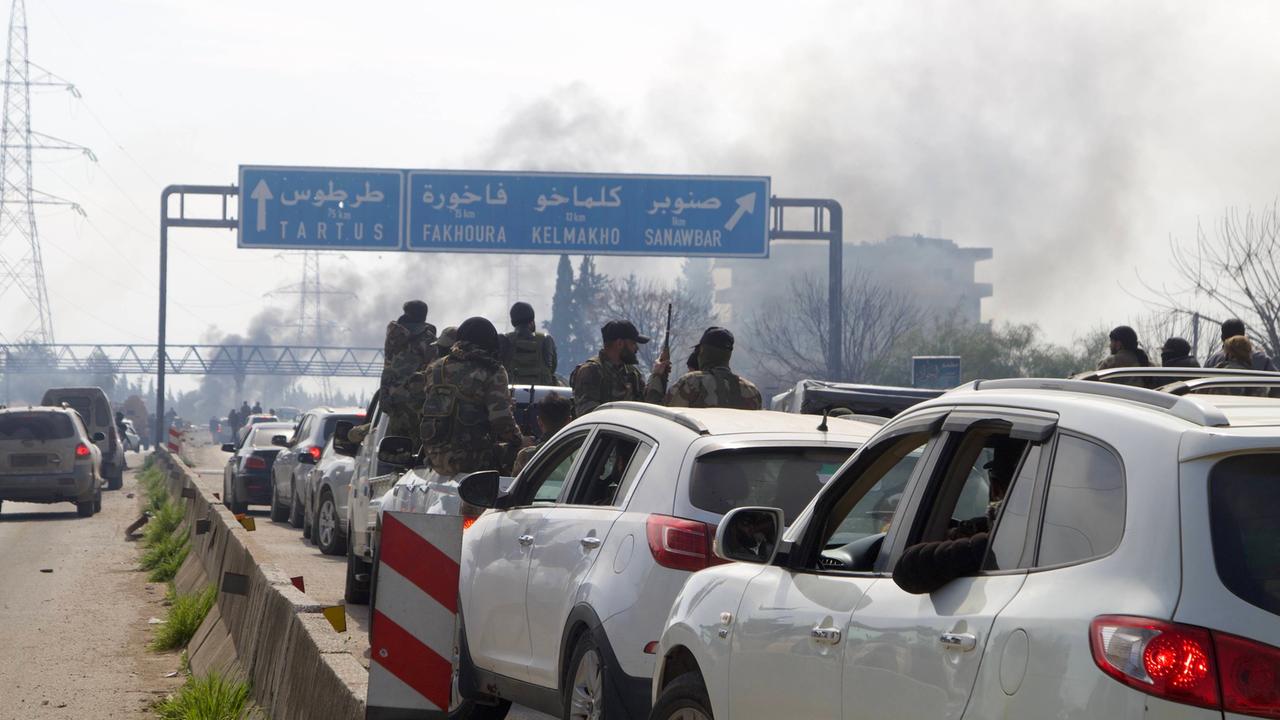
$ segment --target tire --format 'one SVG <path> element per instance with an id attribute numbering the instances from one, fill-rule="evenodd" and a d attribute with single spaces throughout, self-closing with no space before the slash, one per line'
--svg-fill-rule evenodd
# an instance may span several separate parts
<path id="1" fill-rule="evenodd" d="M 82 518 L 91 517 L 94 513 L 94 500 L 89 500 L 87 501 L 79 501 L 75 503 L 76 507 L 77 515 Z"/>
<path id="2" fill-rule="evenodd" d="M 312 530 L 313 526 L 312 515 L 309 513 L 304 513 L 304 521 L 302 531 L 302 535 L 304 539 L 311 540 L 312 538 Z"/>
<path id="3" fill-rule="evenodd" d="M 292 497 L 288 515 L 288 522 L 294 528 L 299 528 L 303 527 L 304 521 L 304 512 L 296 484 L 291 484 L 292 493 Z"/>
<path id="4" fill-rule="evenodd" d="M 509 713 L 512 703 L 506 700 L 500 700 L 491 705 L 463 699 L 448 714 L 448 720 L 504 720 Z"/>
<path id="5" fill-rule="evenodd" d="M 316 545 L 324 555 L 340 555 L 346 551 L 347 539 L 342 535 L 340 519 L 337 515 L 336 504 L 330 491 L 327 489 L 322 492 L 312 533 Z M 371 581 L 371 588 L 376 586 Z M 376 569 L 376 552 L 374 567 Z"/>
<path id="6" fill-rule="evenodd" d="M 123 486 L 123 467 L 119 467 L 106 474 L 106 488 L 109 490 L 120 490 Z"/>
<path id="7" fill-rule="evenodd" d="M 377 607 L 376 603 L 378 578 L 378 572 L 380 561 L 380 546 L 375 546 L 370 573 L 369 594 L 369 607 L 371 608 L 370 619 L 370 636 L 372 636 L 372 628 L 374 620 L 372 610 Z"/>
<path id="8" fill-rule="evenodd" d="M 273 478 L 272 483 L 272 487 L 270 507 L 270 520 L 274 522 L 284 522 L 288 513 L 288 509 L 281 505 L 278 500 L 277 486 Z"/>
<path id="9" fill-rule="evenodd" d="M 663 688 L 650 715 L 650 720 L 714 720 L 708 695 L 703 680 L 697 672 L 689 672 L 680 676 Z"/>
<path id="10" fill-rule="evenodd" d="M 102 511 L 102 497 L 100 489 L 95 495 L 93 502 L 93 508 L 95 514 Z"/>
<path id="11" fill-rule="evenodd" d="M 367 580 L 363 583 L 358 580 L 357 575 L 363 574 L 367 575 L 370 571 L 366 563 L 354 555 L 352 549 L 348 545 L 347 556 L 347 566 L 344 593 L 344 598 L 347 603 L 357 605 L 367 605 L 369 601 L 369 589 Z"/>
<path id="12" fill-rule="evenodd" d="M 623 716 L 614 706 L 606 698 L 606 681 L 608 670 L 604 657 L 590 633 L 586 632 L 578 639 L 565 675 L 563 704 L 564 710 L 563 720 L 606 720 Z"/>

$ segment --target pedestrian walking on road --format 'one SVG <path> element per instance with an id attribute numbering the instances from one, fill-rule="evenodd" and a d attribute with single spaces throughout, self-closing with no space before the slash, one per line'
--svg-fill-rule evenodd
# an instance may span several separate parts
<path id="1" fill-rule="evenodd" d="M 647 382 L 638 367 L 637 346 L 650 342 L 650 338 L 641 335 L 629 320 L 612 320 L 601 328 L 603 346 L 598 355 L 582 363 L 571 373 L 570 384 L 573 389 L 575 415 L 580 417 L 605 403 L 617 401 L 638 401 L 660 404 L 664 398 L 671 365 L 665 353 L 659 357 Z"/>
<path id="2" fill-rule="evenodd" d="M 712 326 L 705 330 L 697 346 L 697 365 L 699 369 L 686 374 L 677 381 L 666 394 L 665 404 L 669 406 L 698 408 L 715 407 L 755 410 L 762 410 L 762 395 L 753 383 L 732 372 L 729 365 L 734 345 L 734 335 L 725 328 Z"/>
<path id="3" fill-rule="evenodd" d="M 1191 353 L 1190 343 L 1185 339 L 1178 337 L 1171 337 L 1166 340 L 1161 350 L 1161 363 L 1163 367 L 1199 368 L 1200 366 L 1196 359 Z"/>
<path id="4" fill-rule="evenodd" d="M 1221 326 L 1221 338 L 1224 344 L 1224 348 L 1212 354 L 1205 362 L 1205 367 L 1212 368 L 1220 367 L 1228 358 L 1225 345 L 1229 339 L 1238 336 L 1247 336 L 1246 327 L 1243 321 L 1237 318 L 1232 318 L 1223 322 Z M 1239 369 L 1246 369 L 1275 372 L 1277 369 L 1273 363 L 1272 359 L 1260 350 L 1252 350 L 1250 360 L 1249 367 Z"/>
<path id="5" fill-rule="evenodd" d="M 513 385 L 559 385 L 555 375 L 558 359 L 554 338 L 546 333 L 537 331 L 533 306 L 525 302 L 516 302 L 510 309 L 510 319 L 514 330 L 504 335 L 501 342 L 502 350 L 502 361 Z"/>
<path id="6" fill-rule="evenodd" d="M 260 400 L 255 400 L 255 402 L 251 409 L 253 414 L 263 414 L 263 409 L 260 403 Z"/>
<path id="7" fill-rule="evenodd" d="M 242 404 L 240 408 L 241 427 L 246 424 L 247 424 L 250 416 L 253 412 L 246 400 L 242 400 Z"/>
<path id="8" fill-rule="evenodd" d="M 497 357 L 499 343 L 497 330 L 487 319 L 472 316 L 458 327 L 457 340 L 448 355 L 433 362 L 426 371 L 425 401 L 421 409 L 421 436 L 423 447 L 433 470 L 443 476 L 482 470 L 503 469 L 501 443 L 518 449 L 526 444 L 514 418 L 507 374 Z"/>

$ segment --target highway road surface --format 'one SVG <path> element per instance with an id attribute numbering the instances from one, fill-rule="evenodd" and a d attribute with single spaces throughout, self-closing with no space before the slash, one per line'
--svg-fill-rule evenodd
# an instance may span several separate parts
<path id="1" fill-rule="evenodd" d="M 265 552 L 265 560 L 290 577 L 303 576 L 307 595 L 322 604 L 341 604 L 344 592 L 345 574 L 345 556 L 326 556 L 302 537 L 301 531 L 284 522 L 271 522 L 266 506 L 250 506 L 249 513 L 255 520 L 254 540 Z M 184 448 L 184 454 L 194 461 L 197 483 L 203 491 L 221 493 L 223 467 L 230 454 L 221 451 L 220 447 L 202 443 L 198 440 Z M 347 644 L 351 653 L 367 668 L 369 663 L 368 606 L 347 605 L 348 622 Z M 554 720 L 550 716 L 517 706 L 507 717 L 511 720 Z"/>
<path id="2" fill-rule="evenodd" d="M 0 512 L 0 690 L 0 718 L 16 720 L 150 718 L 149 706 L 181 684 L 182 679 L 164 677 L 180 668 L 178 653 L 152 653 L 146 649 L 150 636 L 149 617 L 164 617 L 164 584 L 147 583 L 144 574 L 136 570 L 141 549 L 124 538 L 124 529 L 140 512 L 134 472 L 125 473 L 123 490 L 103 492 L 103 511 L 90 518 L 77 518 L 74 506 L 4 502 Z M 129 464 L 136 469 L 142 459 L 129 452 Z"/>

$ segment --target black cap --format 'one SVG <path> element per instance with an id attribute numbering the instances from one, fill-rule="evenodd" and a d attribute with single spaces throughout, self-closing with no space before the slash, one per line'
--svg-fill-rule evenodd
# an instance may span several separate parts
<path id="1" fill-rule="evenodd" d="M 496 353 L 498 349 L 498 335 L 495 326 L 488 320 L 482 317 L 470 317 L 459 326 L 457 332 L 457 340 L 472 343 L 483 349 L 492 353 Z"/>
<path id="2" fill-rule="evenodd" d="M 1221 338 L 1225 340 L 1231 337 L 1237 336 L 1245 334 L 1245 324 L 1240 318 L 1230 318 L 1222 323 L 1221 328 Z"/>
<path id="3" fill-rule="evenodd" d="M 1166 340 L 1162 348 L 1162 352 L 1171 354 L 1177 356 L 1185 356 L 1190 354 L 1191 350 L 1190 344 L 1186 339 L 1179 337 L 1171 337 Z"/>
<path id="4" fill-rule="evenodd" d="M 722 327 L 712 326 L 705 330 L 699 342 L 699 345 L 708 345 L 726 350 L 732 351 L 734 346 L 734 337 L 730 331 Z"/>
<path id="5" fill-rule="evenodd" d="M 420 322 L 425 321 L 428 314 L 428 306 L 426 302 L 419 300 L 411 300 L 404 303 L 403 310 L 405 318 L 410 321 Z"/>
<path id="6" fill-rule="evenodd" d="M 520 301 L 513 304 L 510 309 L 510 319 L 513 324 L 521 324 L 535 321 L 535 315 L 533 307 L 527 302 Z"/>
<path id="7" fill-rule="evenodd" d="M 613 340 L 623 339 L 624 340 L 632 340 L 640 344 L 644 344 L 650 342 L 650 338 L 639 334 L 633 323 L 626 320 L 613 320 L 606 323 L 601 330 L 603 342 L 607 343 Z"/>

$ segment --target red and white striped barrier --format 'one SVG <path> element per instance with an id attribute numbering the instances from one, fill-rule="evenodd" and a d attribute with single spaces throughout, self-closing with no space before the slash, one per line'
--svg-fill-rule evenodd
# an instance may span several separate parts
<path id="1" fill-rule="evenodd" d="M 371 660 L 366 711 L 366 719 L 447 718 L 451 697 L 463 518 L 457 516 L 394 512 L 385 512 L 378 550 L 380 564 L 377 570 L 376 605 L 372 610 Z"/>
<path id="2" fill-rule="evenodd" d="M 175 454 L 180 453 L 183 436 L 182 432 L 176 428 L 170 427 L 168 430 L 168 434 L 169 438 L 167 444 L 168 451 Z"/>

